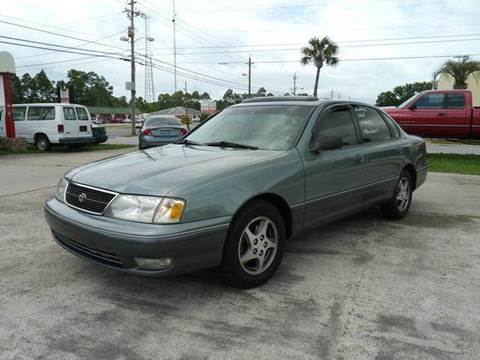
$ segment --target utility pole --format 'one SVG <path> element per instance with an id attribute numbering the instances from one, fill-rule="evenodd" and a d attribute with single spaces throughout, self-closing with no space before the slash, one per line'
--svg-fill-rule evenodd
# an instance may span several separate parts
<path id="1" fill-rule="evenodd" d="M 176 17 L 175 4 L 175 0 L 173 0 L 173 16 L 172 20 L 173 28 L 173 37 L 174 57 L 174 87 L 176 93 L 177 91 L 177 63 L 176 44 Z"/>
<path id="2" fill-rule="evenodd" d="M 296 83 L 297 78 L 296 73 L 294 73 L 293 78 L 293 95 L 296 96 L 296 92 L 297 88 Z"/>
<path id="3" fill-rule="evenodd" d="M 140 12 L 135 10 L 135 5 L 136 1 L 130 0 L 129 4 L 130 6 L 129 8 L 125 8 L 124 12 L 126 12 L 128 17 L 130 20 L 130 25 L 128 29 L 128 37 L 130 42 L 131 48 L 131 82 L 130 86 L 131 96 L 131 135 L 134 136 L 136 135 L 136 129 L 135 125 L 136 119 L 135 120 L 136 112 L 136 95 L 135 72 L 135 32 L 134 21 L 135 17 L 140 15 Z"/>
<path id="4" fill-rule="evenodd" d="M 248 98 L 251 98 L 251 68 L 252 62 L 251 63 L 251 58 L 249 55 L 248 68 Z"/>
<path id="5" fill-rule="evenodd" d="M 145 71 L 145 80 L 144 84 L 145 88 L 145 95 L 144 93 L 145 104 L 155 101 L 154 83 L 153 72 L 153 67 L 151 49 L 150 43 L 155 40 L 149 35 L 149 24 L 148 19 L 149 19 L 145 13 L 141 13 L 140 17 L 144 18 L 145 24 L 145 63 L 144 67 Z"/>
<path id="6" fill-rule="evenodd" d="M 185 81 L 185 89 L 184 87 L 185 95 L 185 113 L 187 124 L 188 131 L 190 131 L 190 119 L 188 117 L 188 111 L 187 94 L 187 81 Z"/>

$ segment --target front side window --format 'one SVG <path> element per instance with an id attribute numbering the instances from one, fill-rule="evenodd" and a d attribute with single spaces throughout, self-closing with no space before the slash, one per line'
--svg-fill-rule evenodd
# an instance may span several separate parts
<path id="1" fill-rule="evenodd" d="M 80 120 L 89 120 L 89 117 L 87 111 L 86 112 L 85 108 L 77 107 L 76 109 L 77 111 L 79 121 Z"/>
<path id="2" fill-rule="evenodd" d="M 368 142 L 381 141 L 386 140 L 391 138 L 390 130 L 384 120 L 377 111 L 376 109 L 365 106 L 359 105 L 352 105 L 353 111 L 360 128 L 361 134 L 363 140 Z"/>
<path id="3" fill-rule="evenodd" d="M 251 105 L 228 108 L 206 122 L 190 134 L 186 139 L 204 144 L 226 141 L 257 147 L 260 149 L 277 150 L 286 150 L 293 146 L 300 133 L 303 129 L 308 119 L 310 113 L 314 107 L 302 105 Z"/>
<path id="4" fill-rule="evenodd" d="M 449 108 L 464 109 L 465 107 L 465 95 L 463 94 L 453 94 L 453 93 L 447 95 L 447 107 Z"/>
<path id="5" fill-rule="evenodd" d="M 433 94 L 428 94 L 423 96 L 418 100 L 414 103 L 417 109 L 442 108 L 444 107 L 444 99 L 445 95 L 444 94 L 432 93 Z"/>
<path id="6" fill-rule="evenodd" d="M 73 107 L 63 107 L 64 116 L 65 120 L 77 120 L 77 116 L 75 111 Z"/>
<path id="7" fill-rule="evenodd" d="M 338 137 L 342 138 L 343 146 L 353 145 L 357 143 L 357 137 L 353 121 L 350 110 L 347 106 L 335 106 L 335 107 L 325 110 L 322 114 L 315 129 L 315 137 Z"/>
<path id="8" fill-rule="evenodd" d="M 13 110 L 13 120 L 17 122 L 18 121 L 25 121 L 26 107 L 14 107 Z"/>
<path id="9" fill-rule="evenodd" d="M 29 107 L 28 111 L 28 115 L 27 117 L 28 121 L 47 120 L 55 120 L 55 108 L 53 107 Z"/>

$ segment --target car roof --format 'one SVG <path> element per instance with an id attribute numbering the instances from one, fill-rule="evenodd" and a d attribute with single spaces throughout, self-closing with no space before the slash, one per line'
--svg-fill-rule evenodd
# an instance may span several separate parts
<path id="1" fill-rule="evenodd" d="M 269 106 L 278 105 L 303 106 L 320 106 L 325 107 L 336 104 L 352 104 L 366 106 L 374 106 L 374 105 L 356 101 L 346 100 L 341 100 L 320 99 L 315 97 L 309 96 L 281 96 L 277 97 L 267 97 L 248 99 L 245 100 L 241 103 L 231 106 L 234 107 L 239 107 L 252 106 L 265 105 Z"/>
<path id="2" fill-rule="evenodd" d="M 86 108 L 86 106 L 78 104 L 57 103 L 23 103 L 21 104 L 14 104 L 11 106 L 75 106 L 82 107 Z"/>

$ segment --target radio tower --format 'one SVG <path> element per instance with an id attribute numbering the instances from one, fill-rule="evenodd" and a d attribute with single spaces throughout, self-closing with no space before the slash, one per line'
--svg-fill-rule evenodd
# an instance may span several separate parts
<path id="1" fill-rule="evenodd" d="M 146 14 L 142 13 L 141 16 L 145 21 L 145 68 L 144 66 L 145 72 L 145 99 L 146 103 L 150 103 L 155 101 L 154 79 L 153 76 L 153 67 L 151 47 L 150 43 L 155 39 L 150 37 L 149 32 L 149 25 L 148 18 Z"/>

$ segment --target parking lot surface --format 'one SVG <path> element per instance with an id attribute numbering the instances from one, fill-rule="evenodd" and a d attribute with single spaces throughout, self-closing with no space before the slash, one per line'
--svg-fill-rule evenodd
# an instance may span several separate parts
<path id="1" fill-rule="evenodd" d="M 272 280 L 261 288 L 241 290 L 226 287 L 215 270 L 164 279 L 150 279 L 117 273 L 85 262 L 66 252 L 54 243 L 42 214 L 43 201 L 53 192 L 58 177 L 70 166 L 105 155 L 97 152 L 70 157 L 59 154 L 39 158 L 26 156 L 0 158 L 1 189 L 0 200 L 0 359 L 324 359 L 478 359 L 480 345 L 480 177 L 431 173 L 426 184 L 415 193 L 411 213 L 401 221 L 387 221 L 374 209 L 322 228 L 289 241 L 283 263 Z"/>

